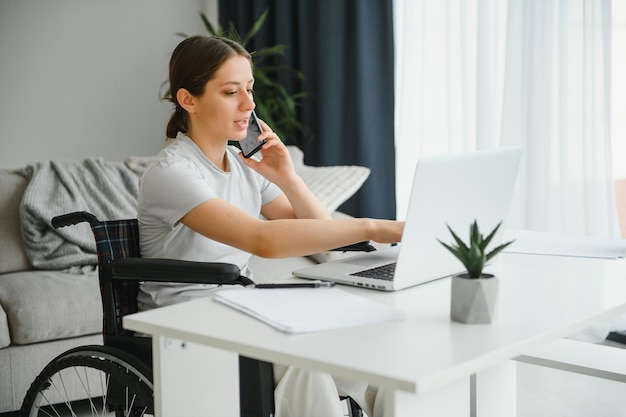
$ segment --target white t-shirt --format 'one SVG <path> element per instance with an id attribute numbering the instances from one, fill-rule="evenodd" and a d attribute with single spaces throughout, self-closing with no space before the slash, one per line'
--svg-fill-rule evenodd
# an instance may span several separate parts
<path id="1" fill-rule="evenodd" d="M 283 193 L 277 186 L 243 164 L 238 155 L 239 151 L 235 146 L 228 146 L 226 154 L 228 161 L 229 172 L 224 172 L 209 160 L 189 137 L 179 132 L 177 139 L 163 149 L 145 171 L 140 183 L 138 202 L 138 215 L 141 256 L 147 258 L 162 258 L 209 262 L 223 262 L 237 265 L 245 276 L 252 277 L 248 265 L 251 254 L 202 236 L 180 223 L 180 219 L 192 209 L 209 200 L 216 198 L 229 202 L 254 216 L 260 216 L 261 207 Z M 145 309 L 173 304 L 209 294 L 214 285 L 161 283 L 148 282 L 141 285 L 138 299 Z"/>

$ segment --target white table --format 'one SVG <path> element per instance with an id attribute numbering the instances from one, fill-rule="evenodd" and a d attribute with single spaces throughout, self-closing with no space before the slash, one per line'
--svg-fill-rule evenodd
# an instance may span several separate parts
<path id="1" fill-rule="evenodd" d="M 295 336 L 282 333 L 255 319 L 209 299 L 195 301 L 124 317 L 125 328 L 153 335 L 155 366 L 155 405 L 159 416 L 165 417 L 182 405 L 185 377 L 174 384 L 172 373 L 165 374 L 161 371 L 174 360 L 181 376 L 194 374 L 182 370 L 184 350 L 171 349 L 172 345 L 179 346 L 179 340 L 191 342 L 191 346 L 207 346 L 224 350 L 206 361 L 236 364 L 236 354 L 273 362 L 329 372 L 337 376 L 367 381 L 385 388 L 385 416 L 448 415 L 510 416 L 515 414 L 515 363 L 511 359 L 547 342 L 585 328 L 611 315 L 626 311 L 626 260 L 510 254 L 501 254 L 496 263 L 487 270 L 500 276 L 500 292 L 494 323 L 487 325 L 466 325 L 453 322 L 449 319 L 450 279 L 446 278 L 394 293 L 387 293 L 355 288 L 349 290 L 378 302 L 393 305 L 406 313 L 406 320 Z M 238 415 L 236 372 L 231 368 L 209 378 L 224 382 L 219 384 L 223 391 L 205 390 L 202 415 Z M 226 407 L 207 411 L 208 398 L 212 395 L 211 403 Z"/>

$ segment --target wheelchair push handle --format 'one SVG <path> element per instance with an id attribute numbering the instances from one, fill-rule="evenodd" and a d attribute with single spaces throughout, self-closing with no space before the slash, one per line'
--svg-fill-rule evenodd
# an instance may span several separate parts
<path id="1" fill-rule="evenodd" d="M 95 224 L 99 222 L 95 215 L 85 211 L 79 211 L 56 216 L 51 220 L 52 226 L 56 229 L 62 227 L 73 225 L 83 222 L 87 222 L 91 225 Z"/>

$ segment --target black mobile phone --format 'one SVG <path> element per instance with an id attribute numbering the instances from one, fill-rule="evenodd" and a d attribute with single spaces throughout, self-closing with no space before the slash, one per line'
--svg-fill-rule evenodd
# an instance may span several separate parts
<path id="1" fill-rule="evenodd" d="M 250 115 L 249 124 L 247 130 L 247 134 L 246 138 L 238 142 L 242 151 L 244 158 L 249 158 L 261 149 L 261 147 L 267 142 L 266 138 L 261 141 L 257 140 L 258 136 L 262 133 L 262 128 L 254 111 Z"/>

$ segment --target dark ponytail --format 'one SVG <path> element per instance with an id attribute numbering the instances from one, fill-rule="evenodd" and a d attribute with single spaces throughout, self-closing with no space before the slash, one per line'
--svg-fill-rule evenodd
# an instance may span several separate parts
<path id="1" fill-rule="evenodd" d="M 186 111 L 179 105 L 177 103 L 175 97 L 170 101 L 174 102 L 175 110 L 172 114 L 169 120 L 166 128 L 166 132 L 167 138 L 176 138 L 179 131 L 183 133 L 187 133 L 188 129 L 188 115 Z"/>
<path id="2" fill-rule="evenodd" d="M 250 55 L 240 44 L 225 38 L 210 36 L 193 36 L 182 41 L 175 49 L 170 60 L 169 73 L 171 100 L 175 104 L 175 109 L 167 125 L 166 132 L 167 138 L 176 138 L 179 131 L 185 133 L 189 131 L 189 115 L 180 105 L 177 101 L 176 95 L 179 89 L 184 88 L 194 97 L 201 97 L 208 81 L 212 79 L 217 71 L 226 60 L 235 55 L 240 55 L 246 57 L 252 65 L 252 60 Z"/>

